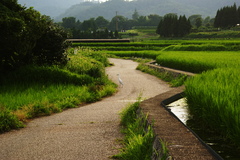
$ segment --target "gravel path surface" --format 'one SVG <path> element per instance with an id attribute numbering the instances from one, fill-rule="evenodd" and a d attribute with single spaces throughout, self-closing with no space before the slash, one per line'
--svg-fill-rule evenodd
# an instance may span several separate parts
<path id="1" fill-rule="evenodd" d="M 129 60 L 114 59 L 110 59 L 111 62 L 115 64 L 115 66 L 107 68 L 107 73 L 114 82 L 118 83 L 117 74 L 119 74 L 125 85 L 113 96 L 103 99 L 102 101 L 87 105 L 79 108 L 67 110 L 61 113 L 50 116 L 35 119 L 28 123 L 27 127 L 19 130 L 6 133 L 0 135 L 0 160 L 48 160 L 52 159 L 61 160 L 104 160 L 117 153 L 118 153 L 118 147 L 117 139 L 121 138 L 119 122 L 119 112 L 130 102 L 134 102 L 141 92 L 143 98 L 150 98 L 168 91 L 172 89 L 164 82 L 154 77 L 136 70 L 137 63 Z"/>

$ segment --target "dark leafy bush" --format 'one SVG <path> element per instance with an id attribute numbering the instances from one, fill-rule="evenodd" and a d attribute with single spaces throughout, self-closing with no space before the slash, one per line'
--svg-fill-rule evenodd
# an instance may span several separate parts
<path id="1" fill-rule="evenodd" d="M 42 36 L 36 41 L 36 45 L 33 50 L 33 59 L 34 59 L 33 63 L 35 63 L 39 65 L 43 65 L 48 64 L 46 65 L 61 64 L 66 64 L 67 62 L 67 55 L 65 54 L 65 50 L 69 45 L 69 43 L 65 41 L 68 37 L 68 33 L 64 30 L 58 26 L 54 25 L 52 21 L 47 21 L 45 25 L 49 27 L 46 27 L 44 32 Z"/>
<path id="2" fill-rule="evenodd" d="M 35 63 L 40 64 L 57 64 L 55 63 L 66 64 L 66 55 L 63 54 L 64 50 L 67 46 L 65 40 L 67 37 L 67 33 L 54 24 L 48 17 L 42 15 L 37 11 L 32 8 L 27 9 L 18 4 L 16 0 L 2 0 L 0 3 L 0 42 L 1 46 L 0 51 L 0 71 L 5 71 L 12 70 L 24 65 L 29 64 Z"/>

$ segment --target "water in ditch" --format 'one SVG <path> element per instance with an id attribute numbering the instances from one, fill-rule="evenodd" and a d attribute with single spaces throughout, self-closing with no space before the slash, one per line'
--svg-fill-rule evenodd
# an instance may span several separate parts
<path id="1" fill-rule="evenodd" d="M 231 146 L 231 144 L 228 144 L 224 142 L 221 138 L 221 137 L 216 136 L 216 134 L 213 134 L 205 131 L 208 129 L 202 129 L 199 127 L 197 125 L 191 118 L 191 115 L 189 114 L 188 107 L 185 97 L 172 103 L 167 105 L 167 106 L 171 111 L 171 112 L 179 118 L 184 124 L 190 128 L 207 144 L 217 153 L 224 159 L 229 160 L 240 160 L 240 153 L 237 152 L 235 147 Z"/>

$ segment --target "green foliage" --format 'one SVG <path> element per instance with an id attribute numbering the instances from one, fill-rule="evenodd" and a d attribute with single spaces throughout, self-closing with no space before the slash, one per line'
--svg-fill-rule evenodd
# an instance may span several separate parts
<path id="1" fill-rule="evenodd" d="M 139 102 L 137 102 L 125 108 L 121 114 L 121 123 L 124 127 L 123 131 L 125 134 L 125 139 L 124 144 L 125 146 L 119 154 L 114 156 L 114 158 L 121 159 L 129 160 L 132 159 L 142 159 L 146 160 L 150 159 L 153 151 L 152 148 L 153 141 L 154 139 L 154 135 L 153 130 L 151 126 L 147 126 L 147 117 L 142 114 L 141 115 L 137 115 L 136 113 L 139 107 Z"/>
<path id="2" fill-rule="evenodd" d="M 185 92 L 190 111 L 195 119 L 208 128 L 215 131 L 226 139 L 230 139 L 230 141 L 238 147 L 240 144 L 240 116 L 240 102 L 239 98 L 240 90 L 239 84 L 240 76 L 239 68 L 222 68 L 206 72 L 193 78 L 187 80 L 185 84 L 186 88 Z"/>
<path id="3" fill-rule="evenodd" d="M 16 70 L 0 76 L 0 105 L 3 106 L 16 117 L 17 115 L 16 121 L 25 121 L 26 119 L 40 116 L 49 115 L 53 113 L 60 112 L 65 109 L 77 107 L 80 103 L 93 102 L 99 100 L 103 97 L 113 94 L 116 90 L 116 85 L 109 81 L 104 71 L 104 64 L 92 58 L 96 57 L 103 61 L 100 55 L 94 56 L 91 54 L 84 56 L 86 53 L 82 54 L 78 53 L 75 55 L 70 55 L 70 60 L 66 66 L 37 66 L 31 65 L 22 67 Z M 12 118 L 4 112 L 0 111 L 0 115 L 3 114 L 4 125 Z M 15 127 L 10 126 L 10 129 Z M 8 126 L 2 126 L 7 128 Z"/>
<path id="4" fill-rule="evenodd" d="M 136 113 L 136 112 L 139 107 L 140 101 L 139 101 L 135 103 L 132 103 L 134 104 L 127 106 L 129 107 L 124 108 L 122 112 L 121 113 L 121 125 L 122 125 L 126 127 L 130 124 L 134 123 L 136 119 L 137 114 Z"/>
<path id="5" fill-rule="evenodd" d="M 216 31 L 205 32 L 201 32 L 191 33 L 185 37 L 188 38 L 202 38 L 202 39 L 204 38 L 215 39 L 213 38 L 218 39 L 230 39 L 227 41 L 231 41 L 230 38 L 239 38 L 240 36 L 240 32 L 238 31 L 228 30 L 218 31 L 214 30 Z M 238 46 L 238 50 L 240 50 L 239 48 Z"/>
<path id="6" fill-rule="evenodd" d="M 68 70 L 75 73 L 80 74 L 86 74 L 95 78 L 97 78 L 101 77 L 105 74 L 104 65 L 100 62 L 92 58 L 84 56 L 80 54 L 78 55 L 74 55 L 70 56 L 71 58 L 71 59 L 65 67 Z"/>
<path id="7" fill-rule="evenodd" d="M 177 87 L 183 85 L 185 81 L 187 78 L 187 76 L 185 75 L 181 75 L 177 76 L 177 77 L 170 73 L 165 71 L 166 72 L 159 72 L 158 70 L 151 68 L 146 65 L 142 64 L 139 64 L 137 68 L 135 69 L 141 70 L 141 71 L 155 76 L 167 82 L 172 86 L 170 87 Z"/>
<path id="8" fill-rule="evenodd" d="M 69 46 L 69 43 L 65 41 L 68 37 L 68 33 L 64 30 L 58 26 L 56 25 L 51 21 L 46 20 L 45 25 L 44 33 L 41 36 L 36 42 L 36 45 L 32 51 L 33 53 L 34 64 L 43 65 L 57 65 L 55 64 L 63 65 L 67 63 L 67 56 L 65 53 L 66 48 Z"/>
<path id="9" fill-rule="evenodd" d="M 229 49 L 224 45 L 222 44 L 203 44 L 199 45 L 195 44 L 196 45 L 190 44 L 188 45 L 172 45 L 168 47 L 165 48 L 164 51 L 225 51 Z"/>
<path id="10" fill-rule="evenodd" d="M 166 14 L 162 20 L 160 21 L 156 31 L 156 33 L 163 37 L 176 37 L 180 36 L 181 37 L 186 35 L 190 33 L 191 26 L 190 21 L 189 22 L 185 16 L 181 16 L 178 18 L 179 17 L 175 14 Z"/>
<path id="11" fill-rule="evenodd" d="M 235 2 L 233 6 L 226 6 L 217 11 L 217 12 L 214 23 L 214 27 L 219 28 L 217 27 L 222 28 L 229 28 L 234 27 L 238 24 L 240 24 L 240 15 L 239 11 L 240 11 L 237 7 Z"/>
<path id="12" fill-rule="evenodd" d="M 7 1 L 5 0 L 0 2 L 0 8 L 2 8 L 0 15 L 0 43 L 3 45 L 0 49 L 0 70 L 2 71 L 14 69 L 20 66 L 31 64 L 60 63 L 66 63 L 66 56 L 62 53 L 66 47 L 64 40 L 67 38 L 67 34 L 57 26 L 54 25 L 48 17 L 42 15 L 38 12 L 32 8 L 27 9 L 17 4 L 17 1 Z"/>
<path id="13" fill-rule="evenodd" d="M 10 111 L 2 107 L 0 107 L 0 133 L 8 131 L 12 129 L 16 129 L 24 126 L 23 125 L 21 122 L 19 122 L 16 116 L 10 113 Z"/>
<path id="14" fill-rule="evenodd" d="M 149 50 L 144 50 L 140 51 L 106 51 L 104 52 L 110 54 L 108 55 L 113 55 L 121 57 L 128 57 L 133 58 L 131 57 L 135 58 L 136 57 L 141 58 L 145 58 L 154 59 L 159 55 L 159 51 L 153 51 L 149 52 Z"/>
<path id="15" fill-rule="evenodd" d="M 196 51 L 164 51 L 166 52 L 161 52 L 161 53 L 156 59 L 157 63 L 161 64 L 160 65 L 168 67 L 191 72 L 196 73 L 201 73 L 201 72 L 221 67 L 221 68 L 230 67 L 234 67 L 238 68 L 240 67 L 238 61 L 240 56 L 239 52 L 225 51 L 218 52 L 214 51 L 202 51 L 204 52 Z"/>
<path id="16" fill-rule="evenodd" d="M 59 67 L 55 66 L 50 67 L 48 66 L 38 67 L 40 66 L 31 66 L 33 65 L 29 66 L 22 67 L 17 70 L 6 75 L 1 81 L 2 85 L 6 83 L 11 83 L 12 85 L 16 85 L 20 84 L 24 82 L 27 86 L 25 87 L 27 87 L 35 83 L 44 85 L 53 84 L 67 84 L 84 85 L 89 84 L 93 82 L 93 78 L 88 75 L 84 74 L 85 75 L 81 75 L 68 71 L 69 70 L 60 69 Z"/>

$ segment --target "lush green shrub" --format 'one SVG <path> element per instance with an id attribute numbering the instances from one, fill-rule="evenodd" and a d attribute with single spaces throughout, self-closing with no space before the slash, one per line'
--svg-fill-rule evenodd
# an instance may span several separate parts
<path id="1" fill-rule="evenodd" d="M 68 34 L 57 26 L 53 24 L 49 17 L 43 16 L 37 11 L 32 8 L 27 9 L 18 4 L 16 0 L 2 0 L 0 3 L 1 12 L 0 15 L 0 42 L 1 46 L 0 51 L 0 71 L 12 70 L 24 65 L 29 64 L 35 63 L 40 64 L 59 64 L 66 63 L 66 55 L 63 54 L 64 50 L 67 46 L 65 40 Z"/>
<path id="2" fill-rule="evenodd" d="M 88 48 L 87 48 L 75 47 L 77 48 L 72 48 L 72 51 L 69 52 L 72 54 L 79 54 L 85 57 L 88 57 L 96 60 L 102 63 L 102 65 L 103 63 L 105 67 L 109 65 L 110 62 L 109 62 L 107 54 L 103 52 L 98 52 L 92 49 Z"/>
<path id="3" fill-rule="evenodd" d="M 47 17 L 44 19 L 45 23 L 44 31 L 40 38 L 36 41 L 36 44 L 32 51 L 33 53 L 33 63 L 40 65 L 49 65 L 58 64 L 63 65 L 67 63 L 67 56 L 65 51 L 69 44 L 66 40 L 69 37 L 67 32 L 58 26 L 53 23 L 52 21 L 47 19 Z"/>
<path id="4" fill-rule="evenodd" d="M 9 110 L 5 109 L 4 107 L 0 107 L 0 133 L 11 130 L 12 129 L 16 129 L 20 127 L 23 127 L 23 125 L 18 119 L 15 115 L 11 114 Z"/>
<path id="5" fill-rule="evenodd" d="M 100 62 L 92 58 L 83 56 L 81 58 L 81 54 L 77 55 L 74 55 L 70 56 L 71 59 L 65 67 L 66 69 L 70 71 L 81 75 L 86 74 L 92 77 L 96 78 L 101 77 L 105 74 L 105 70 L 104 65 Z"/>

